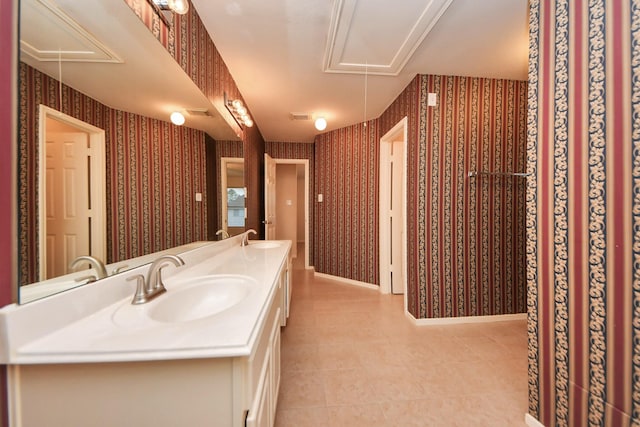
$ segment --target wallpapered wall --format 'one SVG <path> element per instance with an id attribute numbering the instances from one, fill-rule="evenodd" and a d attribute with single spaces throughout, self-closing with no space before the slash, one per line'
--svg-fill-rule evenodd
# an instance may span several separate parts
<path id="1" fill-rule="evenodd" d="M 314 224 L 314 206 L 316 203 L 314 185 L 315 163 L 315 148 L 314 144 L 289 142 L 274 142 L 265 142 L 265 152 L 275 159 L 305 159 L 309 160 L 309 220 L 310 227 L 309 234 L 309 259 L 313 260 L 314 237 L 311 224 Z M 299 204 L 304 202 L 299 200 Z"/>
<path id="2" fill-rule="evenodd" d="M 523 172 L 525 168 L 527 82 L 477 78 L 440 76 L 421 76 L 421 103 L 420 146 L 417 151 L 418 165 L 417 219 L 418 239 L 415 243 L 418 248 L 420 317 L 450 317 L 504 314 L 525 312 L 526 289 L 524 249 L 525 239 L 525 182 L 521 177 L 491 176 L 468 177 L 468 171 L 495 172 Z M 437 93 L 437 107 L 426 107 L 427 93 Z"/>
<path id="3" fill-rule="evenodd" d="M 363 123 L 319 135 L 315 139 L 315 190 L 317 194 L 323 194 L 323 203 L 314 203 L 313 244 L 313 264 L 318 272 L 368 283 L 378 284 L 378 186 L 379 138 L 376 121 L 368 121 L 366 128 Z"/>
<path id="4" fill-rule="evenodd" d="M 409 119 L 407 164 L 408 299 L 409 311 L 418 318 L 469 316 L 518 313 L 525 311 L 524 204 L 525 184 L 521 177 L 467 178 L 468 171 L 523 172 L 525 165 L 526 82 L 444 76 L 425 76 L 416 77 L 382 116 L 365 127 L 360 124 L 321 135 L 316 138 L 316 192 L 325 194 L 325 202 L 316 204 L 314 255 L 313 261 L 317 271 L 364 282 L 378 284 L 378 191 L 379 138 L 405 116 Z M 426 97 L 429 92 L 438 94 L 437 107 L 426 107 Z"/>
<path id="5" fill-rule="evenodd" d="M 224 92 L 231 99 L 243 99 L 227 67 L 210 37 L 204 25 L 193 7 L 184 15 L 173 14 L 173 25 L 167 28 L 145 0 L 124 0 L 147 26 L 201 90 L 204 95 L 216 106 L 222 105 Z M 256 123 L 253 127 L 240 129 L 223 106 L 217 109 L 227 120 L 236 133 L 240 135 L 244 144 L 245 170 L 246 184 L 249 196 L 247 200 L 247 228 L 254 228 L 262 238 L 264 231 L 262 221 L 263 215 L 263 197 L 264 140 Z"/>
<path id="6" fill-rule="evenodd" d="M 264 217 L 264 163 L 265 143 L 260 133 L 248 130 L 244 135 L 243 144 L 243 153 L 245 161 L 245 184 L 247 188 L 247 193 L 246 204 L 247 210 L 246 229 L 254 229 L 257 233 L 257 238 L 262 239 L 265 237 L 263 221 Z"/>
<path id="7" fill-rule="evenodd" d="M 529 412 L 547 426 L 640 426 L 640 119 L 640 1 L 534 1 L 530 2 L 530 57 L 529 72 L 528 169 L 537 177 L 528 181 L 527 225 L 529 342 Z"/>
<path id="8" fill-rule="evenodd" d="M 90 124 L 105 130 L 107 171 L 107 262 L 115 262 L 198 240 L 205 240 L 207 235 L 206 202 L 194 202 L 195 192 L 206 194 L 206 174 L 204 132 L 173 125 L 169 123 L 109 108 L 63 84 L 62 106 L 59 105 L 59 82 L 25 64 L 20 64 L 20 85 L 19 186 L 19 199 L 20 283 L 29 283 L 38 280 L 38 151 L 38 105 L 43 104 Z"/>

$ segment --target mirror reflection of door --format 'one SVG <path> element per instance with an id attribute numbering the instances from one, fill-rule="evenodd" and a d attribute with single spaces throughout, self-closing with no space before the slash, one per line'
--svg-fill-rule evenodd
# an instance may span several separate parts
<path id="1" fill-rule="evenodd" d="M 78 256 L 89 255 L 105 261 L 106 250 L 104 137 L 104 131 L 75 120 L 58 112 L 42 107 L 41 112 L 41 150 L 40 195 L 40 271 L 41 281 L 70 273 L 70 263 Z"/>
<path id="2" fill-rule="evenodd" d="M 264 222 L 265 228 L 265 240 L 276 240 L 276 163 L 274 159 L 265 153 L 265 218 Z"/>
<path id="3" fill-rule="evenodd" d="M 232 236 L 239 234 L 245 231 L 246 210 L 246 190 L 244 182 L 244 158 L 232 158 L 222 157 L 221 164 L 222 216 L 222 228 Z"/>

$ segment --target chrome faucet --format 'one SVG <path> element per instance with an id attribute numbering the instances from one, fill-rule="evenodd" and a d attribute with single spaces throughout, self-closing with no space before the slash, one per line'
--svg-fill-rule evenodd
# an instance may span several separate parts
<path id="1" fill-rule="evenodd" d="M 91 266 L 96 272 L 96 276 L 95 280 L 104 278 L 108 276 L 104 263 L 100 260 L 96 258 L 91 256 L 86 255 L 84 256 L 78 256 L 70 265 L 69 267 L 72 271 L 76 267 L 83 262 L 88 262 Z"/>
<path id="2" fill-rule="evenodd" d="M 251 233 L 255 235 L 257 235 L 257 232 L 253 229 L 248 229 L 243 235 L 241 242 L 241 246 L 246 246 L 248 245 L 249 235 Z"/>
<path id="3" fill-rule="evenodd" d="M 173 255 L 163 255 L 154 261 L 149 268 L 146 281 L 143 275 L 139 274 L 132 276 L 126 280 L 130 281 L 135 279 L 137 282 L 136 291 L 131 304 L 142 304 L 150 301 L 165 292 L 167 291 L 162 281 L 161 272 L 162 268 L 172 263 L 177 267 L 184 265 L 184 261 L 180 257 Z"/>
<path id="4" fill-rule="evenodd" d="M 216 232 L 217 237 L 218 236 L 222 236 L 221 239 L 222 240 L 223 240 L 230 237 L 229 233 L 226 230 L 222 229 L 221 229 Z"/>

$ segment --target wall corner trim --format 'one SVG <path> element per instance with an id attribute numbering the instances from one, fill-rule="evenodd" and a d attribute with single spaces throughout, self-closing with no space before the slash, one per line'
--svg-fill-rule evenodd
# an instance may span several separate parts
<path id="1" fill-rule="evenodd" d="M 507 321 L 524 320 L 528 317 L 526 313 L 522 313 L 498 315 L 476 316 L 451 317 L 441 318 L 426 318 L 416 319 L 412 314 L 407 312 L 407 316 L 413 321 L 416 326 L 447 325 L 453 324 L 474 323 L 483 323 Z"/>
<path id="2" fill-rule="evenodd" d="M 528 427 L 546 427 L 542 424 L 538 420 L 528 413 L 525 413 L 525 417 L 524 418 L 525 422 Z"/>
<path id="3" fill-rule="evenodd" d="M 362 287 L 378 291 L 380 290 L 379 286 L 372 284 L 364 282 L 358 281 L 352 279 L 344 278 L 323 273 L 314 272 L 314 276 L 323 279 L 331 280 L 341 282 L 349 285 Z"/>

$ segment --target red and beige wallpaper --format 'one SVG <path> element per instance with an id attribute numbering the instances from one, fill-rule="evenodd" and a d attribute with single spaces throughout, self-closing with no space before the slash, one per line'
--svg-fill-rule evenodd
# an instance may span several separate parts
<path id="1" fill-rule="evenodd" d="M 194 202 L 194 195 L 197 191 L 206 195 L 206 158 L 203 132 L 126 112 L 112 109 L 64 85 L 60 97 L 58 81 L 22 63 L 20 67 L 18 171 L 19 175 L 19 271 L 20 283 L 30 283 L 38 279 L 38 163 L 38 108 L 43 104 L 90 124 L 105 130 L 107 166 L 107 263 L 123 260 L 198 240 L 207 240 L 206 201 Z"/>
<path id="2" fill-rule="evenodd" d="M 363 123 L 316 136 L 315 143 L 315 194 L 323 194 L 323 203 L 314 202 L 313 243 L 313 254 L 312 263 L 318 272 L 372 284 L 378 284 L 378 196 L 377 165 L 379 160 L 378 133 L 375 121 L 369 121 L 365 127 Z"/>
<path id="3" fill-rule="evenodd" d="M 408 301 L 409 311 L 417 318 L 475 316 L 525 312 L 526 281 L 525 274 L 525 180 L 521 177 L 499 175 L 468 178 L 468 172 L 523 172 L 525 167 L 527 82 L 476 78 L 418 75 L 379 119 L 323 134 L 316 138 L 315 169 L 316 193 L 324 193 L 324 202 L 315 204 L 313 264 L 319 272 L 378 285 L 378 193 L 379 139 L 404 117 L 408 117 L 407 165 Z M 437 107 L 427 107 L 427 93 L 437 93 Z"/>
<path id="4" fill-rule="evenodd" d="M 529 341 L 529 413 L 546 426 L 640 426 L 640 2 L 636 0 L 603 1 L 534 1 L 530 1 L 530 37 L 528 141 L 527 146 L 528 170 L 536 177 L 527 182 L 527 238 Z"/>

